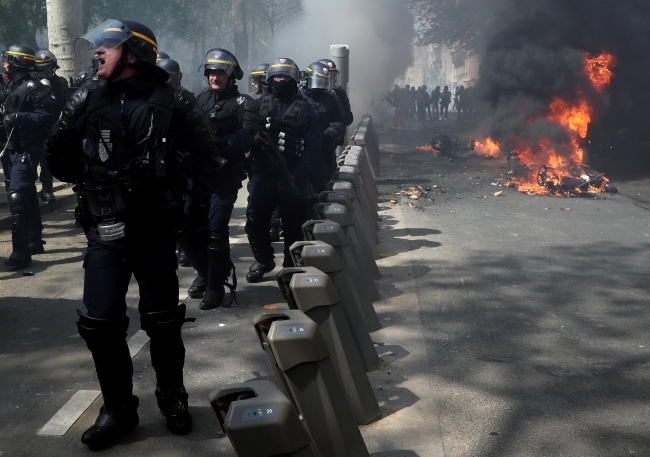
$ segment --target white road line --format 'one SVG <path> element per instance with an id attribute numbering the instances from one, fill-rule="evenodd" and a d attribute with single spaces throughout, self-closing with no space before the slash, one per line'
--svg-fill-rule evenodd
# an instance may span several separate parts
<path id="1" fill-rule="evenodd" d="M 63 436 L 70 428 L 100 395 L 101 391 L 81 390 L 74 394 L 71 398 L 52 418 L 38 433 L 38 435 L 53 436 Z"/>
<path id="2" fill-rule="evenodd" d="M 39 435 L 52 436 L 63 436 L 70 428 L 92 404 L 98 398 L 101 393 L 100 391 L 81 390 L 74 394 L 72 397 L 52 418 L 38 433 Z M 142 349 L 150 339 L 143 330 L 138 330 L 128 341 L 128 345 L 131 358 L 134 358 Z"/>
<path id="3" fill-rule="evenodd" d="M 128 341 L 128 345 L 131 357 L 134 358 L 142 349 L 149 340 L 150 339 L 147 335 L 143 330 L 138 330 Z"/>

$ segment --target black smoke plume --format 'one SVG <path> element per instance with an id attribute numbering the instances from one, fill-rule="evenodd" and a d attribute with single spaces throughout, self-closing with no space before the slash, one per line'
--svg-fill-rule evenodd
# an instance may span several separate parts
<path id="1" fill-rule="evenodd" d="M 650 74 L 650 2 L 637 0 L 538 0 L 534 2 L 510 0 L 503 9 L 503 0 L 482 0 L 494 2 L 492 29 L 485 36 L 483 55 L 476 95 L 487 107 L 485 128 L 490 135 L 503 141 L 512 135 L 522 135 L 531 143 L 545 137 L 562 144 L 566 139 L 566 132 L 556 124 L 542 120 L 530 123 L 530 117 L 547 110 L 552 99 L 557 95 L 570 100 L 577 96 L 577 90 L 582 91 L 595 108 L 585 145 L 591 165 L 607 171 L 644 168 L 650 172 L 650 130 L 649 125 L 650 85 L 647 81 Z M 604 95 L 595 93 L 583 70 L 584 52 L 595 55 L 605 52 L 613 54 L 617 61 L 611 85 Z"/>

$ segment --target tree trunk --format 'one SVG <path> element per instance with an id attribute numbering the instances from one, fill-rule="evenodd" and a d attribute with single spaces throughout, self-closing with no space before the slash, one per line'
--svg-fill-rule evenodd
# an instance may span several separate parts
<path id="1" fill-rule="evenodd" d="M 249 47 L 245 16 L 245 0 L 232 0 L 232 15 L 234 39 L 234 44 L 235 46 L 234 53 L 237 58 L 239 63 L 245 74 L 248 72 L 248 57 Z"/>
<path id="2" fill-rule="evenodd" d="M 83 25 L 82 0 L 46 0 L 48 35 L 49 50 L 56 56 L 60 69 L 57 73 L 67 79 L 74 77 L 87 66 L 86 63 L 87 58 L 84 45 L 83 52 L 75 53 L 74 43 L 76 39 L 84 34 Z"/>

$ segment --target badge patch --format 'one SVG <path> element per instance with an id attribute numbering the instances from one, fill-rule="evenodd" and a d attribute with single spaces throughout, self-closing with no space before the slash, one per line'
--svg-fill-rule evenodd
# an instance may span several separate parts
<path id="1" fill-rule="evenodd" d="M 323 72 L 324 74 L 328 74 L 329 71 L 328 68 L 323 68 Z"/>
<path id="2" fill-rule="evenodd" d="M 41 54 L 41 60 L 45 60 L 46 59 L 46 55 L 45 54 Z"/>
<path id="3" fill-rule="evenodd" d="M 282 64 L 286 63 L 286 59 L 279 59 Z"/>
<path id="4" fill-rule="evenodd" d="M 98 149 L 100 159 L 102 162 L 106 162 L 112 152 L 111 134 L 111 130 L 100 130 L 100 139 Z"/>
<path id="5" fill-rule="evenodd" d="M 244 96 L 241 96 L 237 98 L 237 102 L 239 106 L 240 105 L 244 104 L 246 100 Z"/>
<path id="6" fill-rule="evenodd" d="M 214 57 L 218 59 L 221 55 L 221 53 L 215 53 Z"/>
<path id="7" fill-rule="evenodd" d="M 332 62 L 328 62 L 327 64 L 329 68 L 330 66 L 330 69 L 333 65 Z"/>

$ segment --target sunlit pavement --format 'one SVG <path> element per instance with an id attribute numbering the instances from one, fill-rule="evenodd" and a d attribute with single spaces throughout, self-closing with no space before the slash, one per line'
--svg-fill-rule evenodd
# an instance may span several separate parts
<path id="1" fill-rule="evenodd" d="M 384 329 L 372 334 L 383 363 L 369 376 L 384 418 L 361 429 L 369 449 L 374 457 L 461 456 L 650 455 L 650 443 L 647 435 L 649 358 L 647 337 L 648 267 L 645 259 L 649 241 L 648 212 L 627 197 L 649 188 L 644 182 L 618 183 L 623 194 L 592 199 L 533 197 L 491 185 L 506 168 L 504 160 L 446 159 L 414 148 L 428 142 L 433 134 L 411 120 L 406 133 L 383 134 L 380 178 L 382 231 L 379 289 L 384 300 L 375 304 Z M 102 399 L 97 400 L 62 437 L 39 436 L 38 431 L 80 390 L 98 390 L 91 358 L 75 327 L 75 309 L 81 308 L 84 238 L 72 219 L 73 206 L 67 205 L 45 215 L 46 254 L 36 257 L 27 274 L 0 269 L 0 357 L 3 375 L 0 386 L 0 455 L 68 456 L 88 453 L 79 436 L 95 419 Z M 231 245 L 240 282 L 237 307 L 200 312 L 197 300 L 186 300 L 189 316 L 198 320 L 183 327 L 187 356 L 185 375 L 195 427 L 191 434 L 180 438 L 167 432 L 153 395 L 155 382 L 147 345 L 134 359 L 135 392 L 140 398 L 140 425 L 102 455 L 236 456 L 207 402 L 207 394 L 220 384 L 272 378 L 272 372 L 250 322 L 269 303 L 285 308 L 273 279 L 257 285 L 245 284 L 244 275 L 253 259 L 243 230 L 245 193 L 243 188 L 232 221 Z M 136 287 L 129 291 L 130 337 L 139 330 Z M 401 193 L 414 185 L 429 189 L 425 198 L 409 200 Z M 191 268 L 178 269 L 183 294 L 195 275 Z M 10 233 L 0 232 L 0 259 L 10 254 Z M 444 128 L 445 121 L 425 124 Z"/>

